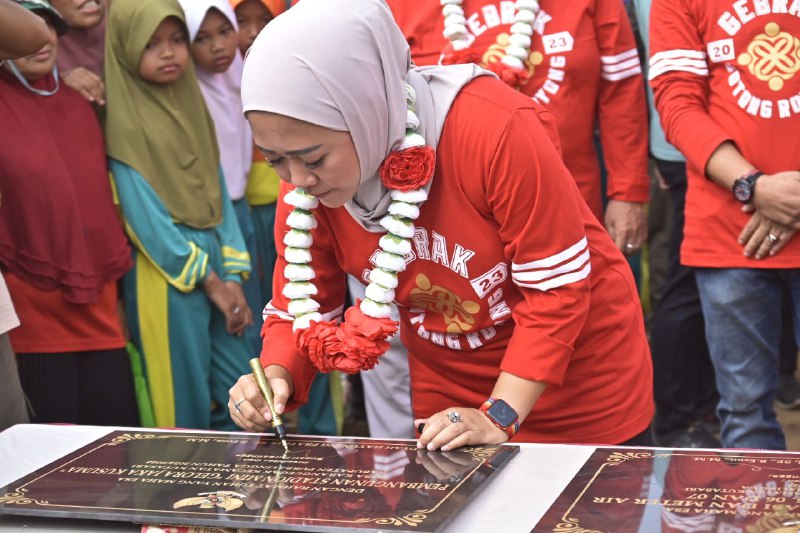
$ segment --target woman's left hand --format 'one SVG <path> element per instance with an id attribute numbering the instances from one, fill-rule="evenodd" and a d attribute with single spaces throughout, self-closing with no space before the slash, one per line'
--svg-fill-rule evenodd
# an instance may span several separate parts
<path id="1" fill-rule="evenodd" d="M 453 407 L 433 415 L 427 419 L 421 419 L 415 420 L 415 427 L 424 422 L 424 429 L 417 443 L 417 448 L 424 448 L 431 451 L 439 449 L 446 451 L 467 445 L 490 444 L 502 444 L 508 440 L 508 435 L 501 429 L 496 426 L 479 409 L 460 407 Z"/>

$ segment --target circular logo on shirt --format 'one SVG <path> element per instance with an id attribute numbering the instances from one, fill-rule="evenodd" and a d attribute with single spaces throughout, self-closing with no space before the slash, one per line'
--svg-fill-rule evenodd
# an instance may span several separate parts
<path id="1" fill-rule="evenodd" d="M 747 51 L 739 55 L 738 62 L 741 66 L 746 66 L 755 77 L 766 82 L 771 90 L 778 91 L 782 89 L 786 80 L 793 78 L 800 69 L 800 39 L 787 32 L 781 30 L 779 24 L 772 22 L 766 24 L 764 33 L 757 35 L 747 47 Z"/>

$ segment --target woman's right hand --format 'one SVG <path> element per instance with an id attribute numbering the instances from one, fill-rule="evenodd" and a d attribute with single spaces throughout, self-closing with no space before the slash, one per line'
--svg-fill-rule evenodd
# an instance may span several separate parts
<path id="1" fill-rule="evenodd" d="M 265 432 L 271 425 L 272 413 L 260 391 L 252 374 L 247 374 L 240 377 L 237 382 L 229 391 L 230 396 L 228 406 L 232 420 L 242 429 L 255 432 Z M 293 392 L 293 382 L 291 374 L 284 367 L 277 365 L 270 365 L 265 368 L 265 374 L 273 394 L 274 404 L 276 413 L 281 416 L 284 412 L 286 404 Z"/>

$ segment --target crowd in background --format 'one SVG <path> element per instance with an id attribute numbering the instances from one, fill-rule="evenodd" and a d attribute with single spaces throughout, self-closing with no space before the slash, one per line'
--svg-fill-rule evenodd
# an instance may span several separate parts
<path id="1" fill-rule="evenodd" d="M 25 421 L 115 425 L 234 429 L 228 413 L 228 390 L 261 349 L 262 310 L 272 298 L 278 177 L 255 148 L 240 96 L 243 57 L 261 29 L 291 6 L 282 0 L 52 0 L 24 0 L 22 6 L 43 16 L 50 28 L 48 43 L 36 54 L 6 61 L 0 71 L 0 266 L 18 320 L 0 321 L 0 390 L 15 400 L 0 426 Z M 586 202 L 634 269 L 646 309 L 654 371 L 654 441 L 662 446 L 786 448 L 772 402 L 800 408 L 800 386 L 794 378 L 797 350 L 793 332 L 800 331 L 800 245 L 792 238 L 798 223 L 800 140 L 800 6 L 766 9 L 743 2 L 654 0 L 598 0 L 537 3 L 528 41 L 514 27 L 520 12 L 510 0 L 387 1 L 418 65 L 474 62 L 503 76 L 502 59 L 524 44 L 526 76 L 509 83 L 550 111 L 559 149 Z M 371 434 L 378 437 L 413 437 L 404 347 L 396 338 L 384 364 L 363 375 Z M 298 433 L 340 435 L 343 419 L 342 378 L 319 373 L 298 418 Z M 475 55 L 457 54 L 455 26 L 466 27 Z M 365 289 L 350 279 L 351 302 Z"/>

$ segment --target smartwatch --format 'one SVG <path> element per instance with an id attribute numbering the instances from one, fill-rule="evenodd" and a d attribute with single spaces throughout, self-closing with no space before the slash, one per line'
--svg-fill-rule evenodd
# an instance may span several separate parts
<path id="1" fill-rule="evenodd" d="M 519 430 L 519 417 L 517 412 L 507 403 L 503 399 L 490 398 L 482 404 L 479 410 L 485 414 L 494 425 L 506 432 L 509 438 L 513 437 Z"/>
<path id="2" fill-rule="evenodd" d="M 748 204 L 752 202 L 755 194 L 755 186 L 756 182 L 764 173 L 754 169 L 734 181 L 732 188 L 734 198 L 738 201 L 744 204 Z"/>

